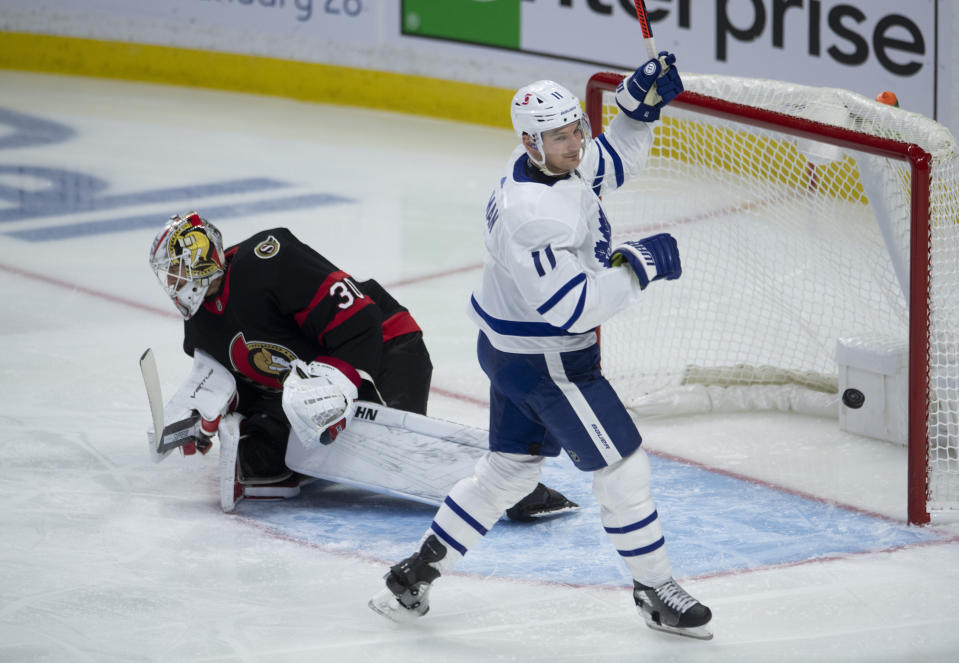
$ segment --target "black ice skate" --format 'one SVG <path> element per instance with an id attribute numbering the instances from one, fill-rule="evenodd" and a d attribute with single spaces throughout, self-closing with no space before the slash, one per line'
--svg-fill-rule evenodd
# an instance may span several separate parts
<path id="1" fill-rule="evenodd" d="M 579 505 L 571 501 L 559 492 L 539 483 L 532 492 L 506 511 L 507 517 L 515 521 L 528 522 L 545 515 L 557 513 L 578 508 Z"/>
<path id="2" fill-rule="evenodd" d="M 711 611 L 686 592 L 673 578 L 655 588 L 651 588 L 634 581 L 634 599 L 638 610 L 650 628 L 689 637 L 707 640 L 712 638 L 713 634 L 706 626 L 711 619 Z"/>
<path id="3" fill-rule="evenodd" d="M 385 576 L 386 587 L 374 596 L 368 604 L 371 609 L 388 618 L 398 622 L 405 622 L 425 615 L 429 610 L 428 595 L 432 584 L 441 574 L 433 564 L 444 558 L 447 550 L 435 535 L 430 535 L 424 542 L 419 551 L 391 568 Z"/>

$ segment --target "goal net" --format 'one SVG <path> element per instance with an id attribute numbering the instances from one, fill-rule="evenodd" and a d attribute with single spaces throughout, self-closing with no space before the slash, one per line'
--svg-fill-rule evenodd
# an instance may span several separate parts
<path id="1" fill-rule="evenodd" d="M 664 109 L 646 168 L 638 179 L 603 197 L 616 242 L 668 231 L 678 239 L 684 275 L 668 288 L 648 288 L 642 305 L 620 313 L 602 327 L 604 372 L 630 407 L 640 414 L 675 414 L 713 410 L 784 409 L 883 424 L 865 434 L 909 445 L 909 521 L 928 522 L 930 511 L 959 510 L 959 150 L 949 131 L 931 119 L 845 91 L 765 80 L 683 74 L 686 92 Z M 595 133 L 600 133 L 617 111 L 613 96 L 622 74 L 600 73 L 590 79 L 585 103 Z M 849 379 L 877 383 L 881 397 L 849 387 Z"/>

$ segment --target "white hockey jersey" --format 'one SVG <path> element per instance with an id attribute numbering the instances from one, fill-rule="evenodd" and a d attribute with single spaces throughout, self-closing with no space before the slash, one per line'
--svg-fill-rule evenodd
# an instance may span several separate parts
<path id="1" fill-rule="evenodd" d="M 618 114 L 604 133 L 591 142 L 578 169 L 564 178 L 546 178 L 530 161 L 521 145 L 512 154 L 506 171 L 490 198 L 486 212 L 486 252 L 481 284 L 474 292 L 467 310 L 495 348 L 505 352 L 524 353 L 562 352 L 586 348 L 597 342 L 595 327 L 636 300 L 641 291 L 638 280 L 629 267 L 610 267 L 610 226 L 600 204 L 600 194 L 618 187 L 639 173 L 645 163 L 652 140 L 650 126 Z"/>

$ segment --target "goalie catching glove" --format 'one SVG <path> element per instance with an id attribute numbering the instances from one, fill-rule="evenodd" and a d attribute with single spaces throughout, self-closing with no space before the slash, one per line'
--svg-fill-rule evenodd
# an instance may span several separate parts
<path id="1" fill-rule="evenodd" d="M 661 279 L 674 280 L 681 276 L 682 270 L 677 242 L 669 233 L 661 233 L 638 241 L 628 241 L 613 250 L 610 262 L 613 267 L 627 264 L 631 267 L 639 280 L 641 289 L 645 289 L 649 282 Z"/>
<path id="2" fill-rule="evenodd" d="M 619 84 L 615 99 L 621 111 L 634 120 L 652 122 L 659 119 L 661 108 L 670 102 L 684 90 L 677 68 L 673 65 L 676 59 L 675 55 L 666 51 L 661 51 L 658 58 L 651 59 L 638 68 L 634 73 Z"/>
<path id="3" fill-rule="evenodd" d="M 282 405 L 293 431 L 304 446 L 309 449 L 332 442 L 348 425 L 353 415 L 353 402 L 357 397 L 361 379 L 357 371 L 344 362 L 330 359 L 337 364 L 315 361 L 308 364 L 300 360 L 293 361 L 283 386 Z"/>

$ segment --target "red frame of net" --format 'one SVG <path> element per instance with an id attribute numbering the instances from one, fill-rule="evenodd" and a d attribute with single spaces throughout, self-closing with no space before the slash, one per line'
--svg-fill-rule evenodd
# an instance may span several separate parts
<path id="1" fill-rule="evenodd" d="M 671 104 L 705 114 L 799 137 L 816 139 L 832 145 L 908 162 L 911 170 L 909 349 L 908 459 L 907 515 L 909 524 L 924 524 L 930 521 L 928 510 L 928 441 L 927 418 L 929 402 L 928 366 L 929 352 L 929 263 L 931 236 L 929 223 L 931 156 L 918 145 L 874 136 L 776 112 L 732 102 L 685 90 Z M 595 137 L 602 129 L 603 92 L 615 90 L 624 75 L 610 72 L 599 72 L 588 80 L 586 92 L 586 110 Z"/>

